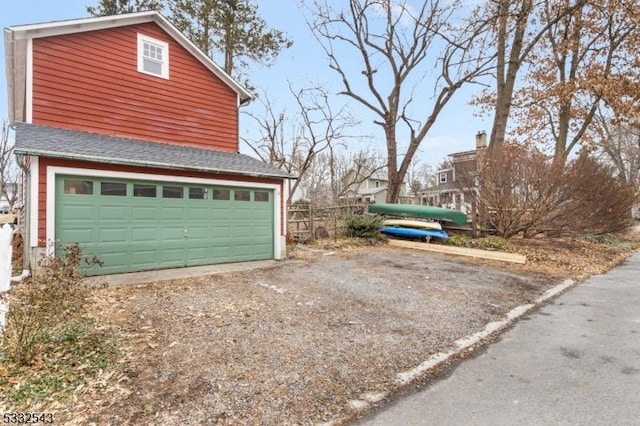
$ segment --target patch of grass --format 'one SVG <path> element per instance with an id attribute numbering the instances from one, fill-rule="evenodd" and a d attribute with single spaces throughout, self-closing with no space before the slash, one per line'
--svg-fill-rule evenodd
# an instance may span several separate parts
<path id="1" fill-rule="evenodd" d="M 604 234 L 599 234 L 585 235 L 584 239 L 592 243 L 601 244 L 619 247 L 634 249 L 640 248 L 640 242 L 636 239 L 630 239 L 618 234 L 613 234 L 608 233 Z"/>
<path id="2" fill-rule="evenodd" d="M 462 234 L 450 234 L 448 239 L 444 240 L 443 242 L 448 245 L 458 246 L 465 247 L 469 247 L 471 243 L 472 238 L 470 236 Z"/>
<path id="3" fill-rule="evenodd" d="M 107 331 L 97 330 L 93 320 L 87 319 L 81 323 L 77 323 L 61 334 L 54 336 L 42 346 L 42 350 L 29 365 L 23 365 L 7 360 L 4 352 L 0 357 L 0 392 L 5 396 L 8 409 L 25 411 L 39 405 L 46 405 L 55 401 L 64 405 L 72 403 L 74 391 L 106 370 L 118 368 L 119 351 L 112 336 Z"/>
<path id="4" fill-rule="evenodd" d="M 451 234 L 448 240 L 445 240 L 446 244 L 451 245 L 478 249 L 511 252 L 512 250 L 511 246 L 507 240 L 501 237 L 491 236 L 480 238 L 472 238 L 471 236 L 463 234 Z"/>
<path id="5" fill-rule="evenodd" d="M 501 237 L 492 236 L 488 236 L 488 237 L 477 239 L 477 248 L 488 250 L 494 250 L 507 252 L 510 251 L 510 247 L 508 241 Z"/>

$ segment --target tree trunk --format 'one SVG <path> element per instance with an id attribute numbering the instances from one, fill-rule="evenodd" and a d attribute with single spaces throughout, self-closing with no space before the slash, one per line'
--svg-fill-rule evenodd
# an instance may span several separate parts
<path id="1" fill-rule="evenodd" d="M 564 102 L 560 107 L 558 119 L 558 134 L 555 141 L 553 164 L 558 168 L 563 168 L 566 162 L 567 154 L 566 150 L 569 131 L 569 122 L 571 119 L 571 107 L 570 102 Z"/>
<path id="2" fill-rule="evenodd" d="M 387 160 L 388 185 L 386 201 L 388 203 L 397 203 L 400 191 L 400 187 L 401 181 L 399 182 L 397 162 L 397 143 L 395 133 L 395 125 L 387 123 L 385 127 L 385 133 L 387 144 L 387 148 L 388 162 Z"/>
<path id="3" fill-rule="evenodd" d="M 509 0 L 500 0 L 498 7 L 498 16 L 497 59 L 498 63 L 496 73 L 497 84 L 496 99 L 496 108 L 489 146 L 501 146 L 504 142 L 508 120 L 512 103 L 515 82 L 519 70 L 525 58 L 522 56 L 524 35 L 532 8 L 531 0 L 521 0 L 522 4 L 515 22 L 515 29 L 508 61 L 506 52 L 509 17 Z"/>

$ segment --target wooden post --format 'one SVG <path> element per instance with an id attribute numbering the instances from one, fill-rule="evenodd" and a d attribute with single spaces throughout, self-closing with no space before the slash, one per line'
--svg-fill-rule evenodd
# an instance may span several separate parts
<path id="1" fill-rule="evenodd" d="M 310 235 L 309 238 L 311 240 L 315 240 L 314 219 L 315 212 L 312 204 L 310 202 L 308 205 L 309 223 L 309 227 L 308 227 Z"/>
<path id="2" fill-rule="evenodd" d="M 8 309 L 5 294 L 9 290 L 10 286 L 12 267 L 12 251 L 13 229 L 10 224 L 0 224 L 0 330 L 4 329 L 5 323 L 5 316 Z"/>

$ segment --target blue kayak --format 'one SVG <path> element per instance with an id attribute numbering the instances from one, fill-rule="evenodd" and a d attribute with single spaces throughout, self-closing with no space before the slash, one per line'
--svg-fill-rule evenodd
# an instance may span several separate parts
<path id="1" fill-rule="evenodd" d="M 403 237 L 415 238 L 419 238 L 423 239 L 428 237 L 435 238 L 448 239 L 448 235 L 445 231 L 441 230 L 436 230 L 413 228 L 399 227 L 385 226 L 380 228 L 380 232 L 389 235 Z"/>

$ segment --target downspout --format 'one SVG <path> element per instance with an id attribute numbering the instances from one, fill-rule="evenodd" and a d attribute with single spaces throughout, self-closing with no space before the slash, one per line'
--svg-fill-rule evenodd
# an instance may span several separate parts
<path id="1" fill-rule="evenodd" d="M 30 201 L 30 194 L 28 193 L 30 186 L 30 169 L 24 165 L 24 154 L 16 154 L 17 163 L 24 174 L 22 193 L 24 202 L 23 211 L 23 224 L 22 222 L 23 230 L 23 268 L 22 273 L 19 277 L 15 277 L 11 279 L 20 280 L 29 277 L 30 273 L 30 252 L 29 248 L 30 240 L 30 208 L 31 210 Z"/>

